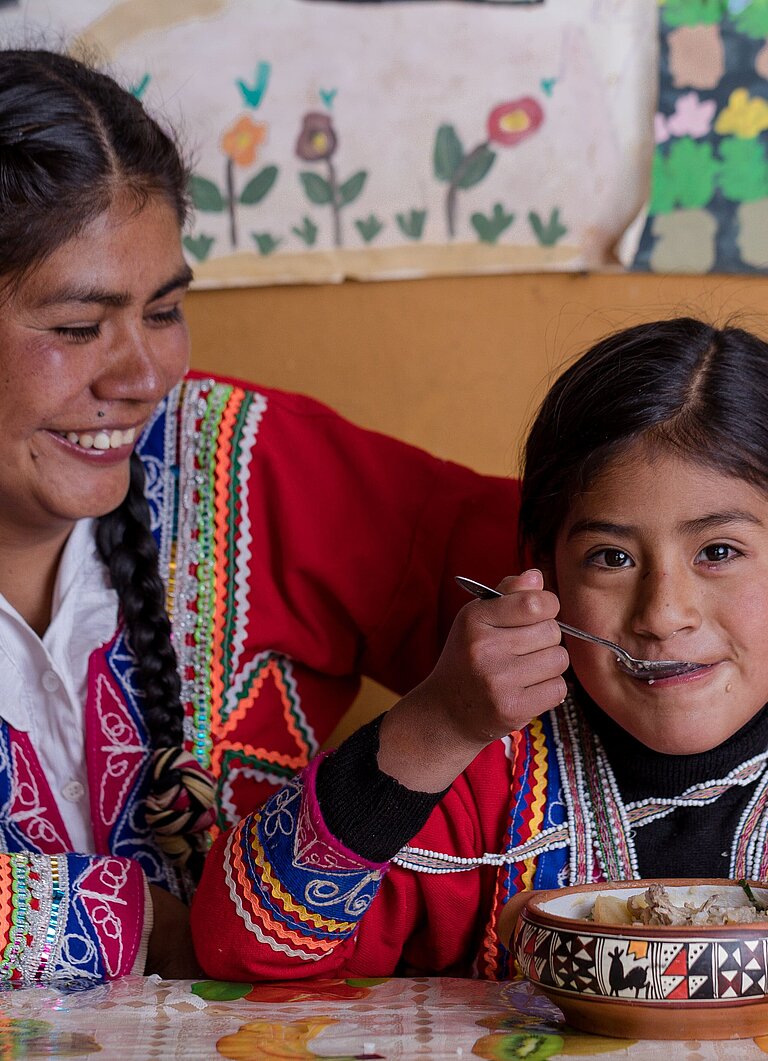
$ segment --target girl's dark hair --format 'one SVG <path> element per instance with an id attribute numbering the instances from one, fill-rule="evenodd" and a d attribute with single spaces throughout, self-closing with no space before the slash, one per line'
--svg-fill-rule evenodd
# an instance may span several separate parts
<path id="1" fill-rule="evenodd" d="M 17 282 L 126 194 L 134 198 L 137 211 L 152 197 L 162 196 L 175 210 L 181 226 L 187 214 L 187 170 L 171 137 L 151 118 L 137 99 L 108 76 L 68 56 L 41 50 L 0 50 L 0 290 Z M 137 662 L 145 722 L 155 750 L 182 744 L 183 720 L 178 669 L 165 602 L 165 590 L 159 574 L 157 546 L 151 533 L 142 462 L 133 454 L 129 490 L 120 507 L 98 520 L 97 544 L 117 592 L 128 638 Z M 152 790 L 167 792 L 172 779 L 155 777 Z"/>
<path id="2" fill-rule="evenodd" d="M 670 450 L 698 463 L 748 482 L 768 493 L 768 343 L 735 326 L 718 329 L 693 318 L 683 317 L 633 326 L 601 340 L 570 367 L 553 384 L 540 408 L 525 445 L 519 536 L 521 546 L 539 563 L 552 557 L 556 539 L 575 497 L 588 488 L 610 461 L 641 439 L 660 449 Z"/>

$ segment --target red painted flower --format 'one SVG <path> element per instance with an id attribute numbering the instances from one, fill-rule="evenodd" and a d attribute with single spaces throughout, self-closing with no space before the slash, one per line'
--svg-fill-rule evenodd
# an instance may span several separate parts
<path id="1" fill-rule="evenodd" d="M 246 1001 L 264 1003 L 276 1003 L 313 1001 L 356 1000 L 366 998 L 370 993 L 370 988 L 362 985 L 354 986 L 348 981 L 341 979 L 330 979 L 323 981 L 313 981 L 305 983 L 279 982 L 272 983 L 267 982 L 254 985 L 249 993 L 244 996 Z"/>
<path id="2" fill-rule="evenodd" d="M 498 105 L 492 110 L 487 120 L 487 130 L 489 140 L 503 146 L 513 146 L 537 130 L 543 121 L 544 113 L 538 102 L 530 97 L 524 97 Z"/>

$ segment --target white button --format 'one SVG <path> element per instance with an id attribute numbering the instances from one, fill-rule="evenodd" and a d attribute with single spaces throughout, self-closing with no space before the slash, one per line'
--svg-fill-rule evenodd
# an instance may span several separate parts
<path id="1" fill-rule="evenodd" d="M 82 783 L 71 778 L 62 788 L 62 794 L 64 798 L 71 802 L 78 802 L 84 795 L 85 789 Z"/>
<path id="2" fill-rule="evenodd" d="M 41 682 L 45 690 L 53 693 L 59 689 L 61 683 L 57 674 L 51 670 L 47 670 L 42 675 Z"/>

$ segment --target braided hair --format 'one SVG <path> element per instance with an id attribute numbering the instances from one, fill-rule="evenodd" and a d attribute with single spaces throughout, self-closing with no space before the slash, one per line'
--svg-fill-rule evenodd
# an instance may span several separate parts
<path id="1" fill-rule="evenodd" d="M 0 50 L 0 293 L 21 281 L 25 275 L 109 208 L 118 195 L 131 194 L 138 209 L 153 197 L 162 197 L 173 207 L 181 226 L 186 218 L 188 171 L 173 140 L 134 97 L 110 77 L 66 55 L 40 50 Z M 161 847 L 172 860 L 196 867 L 202 846 L 201 833 L 212 820 L 213 789 L 210 777 L 182 747 L 184 719 L 177 662 L 145 493 L 143 464 L 135 452 L 131 458 L 129 491 L 119 507 L 98 520 L 96 544 L 117 592 L 127 638 L 137 662 L 138 681 L 143 697 L 143 715 L 154 752 L 152 780 L 145 807 L 147 819 Z"/>

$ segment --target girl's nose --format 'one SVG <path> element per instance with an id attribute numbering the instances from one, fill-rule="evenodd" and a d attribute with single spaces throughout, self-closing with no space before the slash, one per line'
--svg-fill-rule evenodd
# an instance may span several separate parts
<path id="1" fill-rule="evenodd" d="M 646 638 L 659 641 L 667 640 L 677 633 L 694 630 L 699 626 L 701 618 L 696 599 L 695 587 L 685 572 L 661 569 L 644 573 L 639 580 L 633 613 L 632 628 L 635 633 Z"/>

